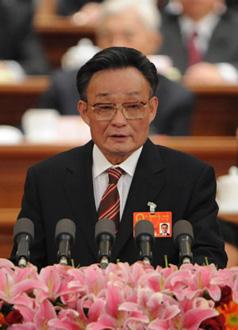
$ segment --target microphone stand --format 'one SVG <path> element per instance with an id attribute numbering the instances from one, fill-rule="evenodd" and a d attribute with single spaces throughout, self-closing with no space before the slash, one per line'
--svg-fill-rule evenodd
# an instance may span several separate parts
<path id="1" fill-rule="evenodd" d="M 142 260 L 142 262 L 146 265 L 151 265 L 151 263 L 150 258 L 146 257 L 145 256 Z"/>
<path id="2" fill-rule="evenodd" d="M 109 264 L 109 260 L 108 257 L 104 256 L 103 256 L 100 261 L 100 266 L 102 269 L 106 269 Z"/>
<path id="3" fill-rule="evenodd" d="M 192 263 L 190 258 L 188 257 L 186 257 L 182 259 L 182 263 L 180 264 L 188 264 Z"/>
<path id="4" fill-rule="evenodd" d="M 183 264 L 188 264 L 193 263 L 193 255 L 191 249 L 191 240 L 190 236 L 184 236 L 186 237 L 182 237 L 180 243 L 179 242 L 180 252 L 180 263 Z"/>
<path id="5" fill-rule="evenodd" d="M 69 235 L 63 234 L 62 233 L 61 238 L 59 245 L 58 258 L 59 256 L 59 264 L 64 265 L 69 265 L 69 261 L 71 257 L 70 243 L 70 239 Z"/>
<path id="6" fill-rule="evenodd" d="M 28 236 L 26 233 L 25 240 L 21 239 L 25 236 L 22 233 L 19 237 L 19 243 L 18 248 L 16 254 L 17 257 L 19 258 L 17 262 L 18 267 L 23 268 L 25 268 L 26 267 L 28 263 L 29 251 L 30 239 L 31 239 L 29 235 Z"/>
<path id="7" fill-rule="evenodd" d="M 141 235 L 141 249 L 140 254 L 142 258 L 143 263 L 147 264 L 151 264 L 152 255 L 151 246 L 151 238 L 149 236 Z"/>
<path id="8" fill-rule="evenodd" d="M 110 261 L 109 259 L 111 255 L 111 241 L 112 239 L 110 235 L 106 234 L 101 234 L 100 239 L 101 237 L 101 241 L 99 243 L 99 250 L 100 262 L 100 266 L 103 270 L 104 269 L 108 266 Z"/>
<path id="9" fill-rule="evenodd" d="M 22 256 L 18 261 L 18 267 L 23 268 L 27 267 L 28 262 L 26 258 Z"/>

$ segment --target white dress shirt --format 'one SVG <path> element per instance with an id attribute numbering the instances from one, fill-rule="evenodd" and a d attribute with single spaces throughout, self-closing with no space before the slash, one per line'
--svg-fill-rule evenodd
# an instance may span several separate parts
<path id="1" fill-rule="evenodd" d="M 94 143 L 93 152 L 93 164 L 92 168 L 93 184 L 96 209 L 98 209 L 100 202 L 102 198 L 103 194 L 107 188 L 109 179 L 108 176 L 107 169 L 111 167 L 119 167 L 123 169 L 125 173 L 121 177 L 118 182 L 117 186 L 120 198 L 120 219 L 121 219 L 126 202 L 132 180 L 136 167 L 138 160 L 142 150 L 142 146 L 134 152 L 123 162 L 119 164 L 115 165 L 111 164 L 105 157 L 98 147 Z"/>
<path id="2" fill-rule="evenodd" d="M 186 42 L 186 40 L 190 38 L 191 34 L 192 33 L 196 31 L 197 35 L 195 42 L 197 47 L 202 54 L 204 54 L 207 50 L 211 37 L 216 26 L 219 21 L 219 16 L 215 14 L 210 14 L 208 15 L 197 22 L 193 21 L 193 20 L 186 16 L 180 16 L 179 21 L 181 31 L 185 42 Z"/>
<path id="3" fill-rule="evenodd" d="M 220 15 L 227 9 L 225 7 L 221 7 L 217 12 L 211 13 L 203 18 L 196 22 L 190 18 L 185 16 L 180 15 L 179 20 L 180 29 L 185 43 L 190 36 L 192 32 L 196 31 L 197 35 L 195 42 L 196 46 L 199 50 L 201 54 L 205 54 L 208 48 L 210 40 L 215 29 L 220 19 Z M 229 63 L 223 62 L 215 64 L 218 66 L 220 73 L 225 81 L 232 83 L 238 83 L 238 73 L 235 67 Z"/>

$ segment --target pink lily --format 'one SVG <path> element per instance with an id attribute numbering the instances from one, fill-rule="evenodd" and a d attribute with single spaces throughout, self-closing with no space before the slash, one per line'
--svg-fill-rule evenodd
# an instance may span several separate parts
<path id="1" fill-rule="evenodd" d="M 68 273 L 69 268 L 68 266 L 56 265 L 52 265 L 54 266 L 49 266 L 42 269 L 39 275 L 39 280 L 42 284 L 42 290 L 38 292 L 38 296 L 39 302 L 40 302 L 47 298 L 53 301 L 55 301 L 58 297 L 63 296 L 73 291 L 68 288 L 68 283 L 72 278 Z"/>
<path id="2" fill-rule="evenodd" d="M 9 330 L 56 330 L 56 329 L 49 326 L 48 323 L 49 321 L 57 318 L 57 316 L 53 306 L 48 300 L 44 300 L 41 304 L 38 309 L 35 310 L 34 317 L 32 321 L 33 322 L 27 322 L 24 324 L 17 324 L 10 327 L 9 326 Z"/>
<path id="3" fill-rule="evenodd" d="M 14 272 L 9 271 L 5 269 L 2 269 L 0 273 L 0 300 L 2 300 L 10 304 L 24 304 L 28 305 L 31 304 L 31 300 L 32 300 L 27 294 L 27 292 L 31 292 L 36 288 L 40 288 L 41 286 L 38 280 L 36 279 L 29 279 L 27 278 L 19 282 L 16 280 Z"/>

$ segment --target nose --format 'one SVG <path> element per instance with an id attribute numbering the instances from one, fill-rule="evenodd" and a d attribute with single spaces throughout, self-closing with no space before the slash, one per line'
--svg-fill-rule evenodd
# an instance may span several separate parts
<path id="1" fill-rule="evenodd" d="M 111 124 L 118 125 L 123 125 L 127 124 L 127 121 L 124 115 L 122 110 L 122 106 L 120 105 L 118 105 L 115 113 L 111 121 Z"/>

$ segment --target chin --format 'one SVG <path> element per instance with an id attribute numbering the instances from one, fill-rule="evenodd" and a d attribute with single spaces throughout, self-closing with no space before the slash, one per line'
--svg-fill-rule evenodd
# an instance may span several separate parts
<path id="1" fill-rule="evenodd" d="M 121 163 L 122 162 L 128 158 L 133 152 L 135 149 L 132 150 L 128 148 L 116 146 L 113 146 L 113 147 L 105 149 L 106 155 L 108 155 L 108 157 L 107 157 L 112 163 L 117 164 Z"/>

